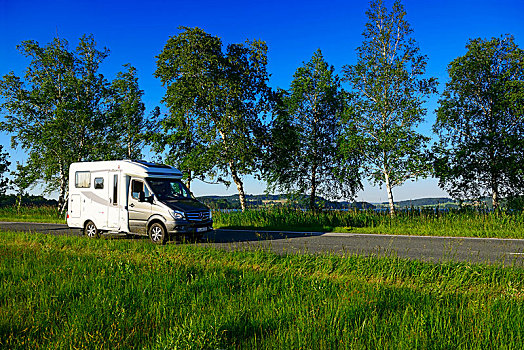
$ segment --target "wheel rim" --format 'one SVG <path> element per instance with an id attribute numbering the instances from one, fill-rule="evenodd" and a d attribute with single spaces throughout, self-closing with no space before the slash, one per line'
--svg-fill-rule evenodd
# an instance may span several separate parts
<path id="1" fill-rule="evenodd" d="M 158 226 L 153 226 L 151 230 L 151 237 L 153 241 L 157 242 L 161 240 L 163 235 L 162 228 Z"/>
<path id="2" fill-rule="evenodd" d="M 96 227 L 94 224 L 88 224 L 86 228 L 86 232 L 88 237 L 95 237 L 97 232 Z"/>

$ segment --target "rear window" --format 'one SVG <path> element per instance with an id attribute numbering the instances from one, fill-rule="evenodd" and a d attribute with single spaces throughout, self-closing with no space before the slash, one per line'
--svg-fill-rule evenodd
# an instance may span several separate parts
<path id="1" fill-rule="evenodd" d="M 90 187 L 91 177 L 91 173 L 88 171 L 77 171 L 75 174 L 75 187 L 78 188 L 88 188 Z"/>

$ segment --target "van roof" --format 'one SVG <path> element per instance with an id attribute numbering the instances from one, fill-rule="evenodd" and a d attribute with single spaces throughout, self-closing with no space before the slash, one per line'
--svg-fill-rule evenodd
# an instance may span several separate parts
<path id="1" fill-rule="evenodd" d="M 162 164 L 153 163 L 142 160 L 129 160 L 132 162 L 141 164 L 148 167 L 157 168 L 174 169 L 174 168 L 168 165 Z"/>
<path id="2" fill-rule="evenodd" d="M 112 161 L 105 161 L 83 162 L 71 163 L 70 172 L 77 171 L 89 171 L 93 172 L 100 171 L 121 171 L 127 174 L 142 177 L 157 177 L 182 178 L 182 171 L 168 165 L 153 163 L 142 160 L 116 160 Z"/>

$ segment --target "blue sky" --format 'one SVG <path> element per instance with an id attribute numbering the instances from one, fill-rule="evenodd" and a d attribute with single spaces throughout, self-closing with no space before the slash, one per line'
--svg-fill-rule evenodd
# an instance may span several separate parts
<path id="1" fill-rule="evenodd" d="M 339 73 L 344 64 L 354 64 L 356 60 L 355 50 L 362 42 L 362 33 L 367 19 L 365 13 L 369 5 L 368 1 L 284 1 L 164 1 L 154 0 L 146 1 L 0 0 L 0 76 L 12 71 L 21 76 L 28 62 L 15 50 L 20 41 L 32 39 L 44 44 L 50 42 L 57 35 L 68 40 L 71 47 L 75 46 L 79 37 L 85 34 L 93 34 L 99 46 L 109 48 L 112 52 L 101 68 L 101 72 L 111 80 L 126 62 L 138 68 L 140 86 L 145 92 L 144 100 L 149 111 L 159 104 L 165 90 L 153 76 L 156 56 L 162 49 L 169 37 L 177 34 L 179 26 L 197 26 L 209 33 L 221 37 L 224 43 L 241 42 L 247 39 L 260 39 L 267 42 L 270 78 L 270 86 L 288 88 L 295 70 L 311 57 L 317 48 L 322 49 L 325 58 Z M 453 59 L 465 53 L 465 45 L 470 38 L 488 38 L 508 33 L 514 35 L 519 47 L 524 47 L 524 0 L 482 0 L 448 1 L 404 0 L 408 20 L 421 50 L 429 59 L 427 74 L 438 78 L 441 92 L 447 79 L 446 66 Z M 439 189 L 434 179 L 408 183 L 394 190 L 395 200 L 447 195 Z M 227 191 L 224 186 L 195 183 L 193 187 L 195 195 L 237 193 L 234 185 Z M 375 202 L 388 200 L 384 190 L 367 185 L 357 199 Z M 419 130 L 428 136 L 431 132 L 437 96 L 427 103 L 428 115 Z M 0 134 L 0 143 L 8 149 L 13 163 L 25 159 L 23 152 L 10 149 L 10 135 Z M 246 177 L 246 189 L 249 194 L 263 193 L 266 185 Z M 389 7 L 393 1 L 386 0 Z"/>

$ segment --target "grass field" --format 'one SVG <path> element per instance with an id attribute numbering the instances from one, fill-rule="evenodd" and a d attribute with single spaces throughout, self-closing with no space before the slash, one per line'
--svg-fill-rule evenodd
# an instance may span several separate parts
<path id="1" fill-rule="evenodd" d="M 300 210 L 285 208 L 275 208 L 266 210 L 251 210 L 244 213 L 240 212 L 216 212 L 213 217 L 216 228 L 242 228 L 276 230 L 340 232 L 375 233 L 412 235 L 476 237 L 524 238 L 524 212 L 501 212 L 497 213 L 491 212 L 486 213 L 472 210 L 454 210 L 442 212 L 430 209 L 410 211 L 399 211 L 395 217 L 391 218 L 387 212 L 377 212 L 369 210 L 343 211 L 327 211 L 316 213 Z"/>
<path id="2" fill-rule="evenodd" d="M 60 214 L 56 207 L 50 206 L 21 206 L 19 209 L 15 206 L 5 206 L 0 208 L 0 221 L 30 222 L 55 223 L 65 223 L 65 216 Z"/>
<path id="3" fill-rule="evenodd" d="M 524 238 L 524 212 L 486 212 L 467 210 L 438 211 L 431 209 L 408 211 L 399 211 L 393 219 L 385 212 L 377 212 L 370 210 L 312 212 L 288 208 L 270 208 L 244 211 L 228 212 L 214 211 L 213 216 L 214 228 L 249 229 L 284 231 L 311 231 L 334 232 L 373 233 L 413 235 L 442 236 L 513 238 Z M 65 218 L 59 214 L 56 207 L 22 207 L 19 213 L 15 207 L 6 207 L 0 208 L 0 221 L 24 221 L 58 223 L 65 223 Z"/>
<path id="4" fill-rule="evenodd" d="M 228 252 L 192 245 L 155 246 L 144 240 L 89 240 L 84 238 L 0 232 L 0 348 L 13 349 L 235 349 L 374 349 L 378 348 L 401 349 L 520 349 L 524 347 L 524 268 L 475 265 L 463 263 L 432 264 L 393 258 L 296 255 L 278 256 L 268 252 Z"/>

